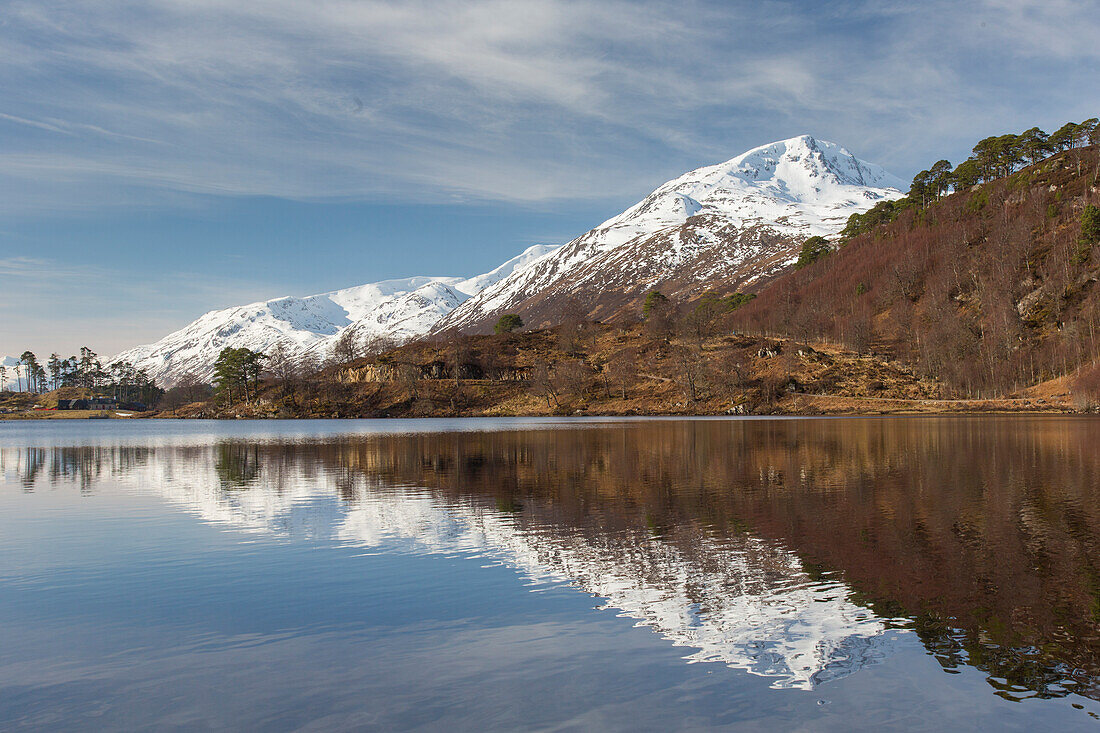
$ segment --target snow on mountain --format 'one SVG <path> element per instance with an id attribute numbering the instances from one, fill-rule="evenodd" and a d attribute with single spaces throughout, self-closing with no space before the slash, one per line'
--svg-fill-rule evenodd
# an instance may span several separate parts
<path id="1" fill-rule="evenodd" d="M 458 290 L 473 295 L 503 280 L 515 272 L 525 268 L 537 260 L 548 254 L 557 250 L 560 245 L 535 245 L 528 248 L 524 252 L 502 264 L 490 272 L 470 278 L 461 282 L 456 286 Z"/>
<path id="2" fill-rule="evenodd" d="M 565 299 L 578 298 L 595 318 L 612 316 L 631 306 L 647 291 L 658 285 L 666 295 L 695 295 L 714 286 L 726 291 L 744 287 L 793 263 L 803 240 L 812 235 L 836 235 L 852 213 L 865 211 L 881 200 L 901 197 L 906 184 L 880 167 L 858 159 L 841 146 L 805 135 L 756 148 L 724 163 L 694 170 L 660 186 L 643 200 L 547 256 L 482 291 L 446 316 L 432 329 L 437 332 L 451 328 L 485 329 L 503 312 L 519 312 L 530 325 L 550 321 Z"/>
<path id="3" fill-rule="evenodd" d="M 555 246 L 535 245 L 487 273 L 470 278 L 448 277 L 416 277 L 372 283 L 307 297 L 285 297 L 209 312 L 190 324 L 155 343 L 130 349 L 113 357 L 109 362 L 126 361 L 146 370 L 160 385 L 171 385 L 188 373 L 204 380 L 212 378 L 214 362 L 222 349 L 244 347 L 267 353 L 279 343 L 293 355 L 312 353 L 324 356 L 344 331 L 350 329 L 362 340 L 378 337 L 402 340 L 425 333 L 441 318 L 484 287 L 498 282 L 554 250 Z"/>
<path id="4" fill-rule="evenodd" d="M 14 390 L 18 389 L 18 383 L 17 370 L 21 370 L 19 359 L 13 356 L 2 356 L 0 359 L 0 367 L 3 367 L 5 371 L 3 380 L 0 380 L 0 391 L 7 390 Z"/>

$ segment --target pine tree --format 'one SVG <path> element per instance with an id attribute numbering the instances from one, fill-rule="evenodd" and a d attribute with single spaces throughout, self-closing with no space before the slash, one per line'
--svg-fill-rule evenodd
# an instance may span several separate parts
<path id="1" fill-rule="evenodd" d="M 33 352 L 26 350 L 20 357 L 20 362 L 23 366 L 24 373 L 27 392 L 36 392 L 36 380 L 38 365 L 37 360 Z"/>
<path id="2" fill-rule="evenodd" d="M 494 332 L 498 334 L 510 333 L 524 326 L 522 318 L 517 314 L 505 314 L 500 317 L 494 327 Z"/>
<path id="3" fill-rule="evenodd" d="M 981 182 L 982 175 L 980 165 L 975 159 L 971 158 L 964 161 L 958 165 L 952 173 L 952 185 L 956 191 L 966 190 L 976 185 Z"/>
<path id="4" fill-rule="evenodd" d="M 795 265 L 796 269 L 801 269 L 823 258 L 832 252 L 832 248 L 828 240 L 820 236 L 813 236 L 806 240 L 803 245 L 797 261 Z"/>
<path id="5" fill-rule="evenodd" d="M 1033 127 L 1023 133 L 1019 136 L 1023 155 L 1028 159 L 1029 163 L 1033 164 L 1046 157 L 1052 150 L 1050 142 L 1050 136 L 1038 127 Z"/>
<path id="6" fill-rule="evenodd" d="M 57 353 L 52 353 L 47 363 L 50 378 L 53 389 L 57 389 L 61 385 L 62 369 L 62 361 Z"/>
<path id="7" fill-rule="evenodd" d="M 652 289 L 647 295 L 643 304 L 643 317 L 648 318 L 651 313 L 656 309 L 660 309 L 668 304 L 668 298 L 659 291 Z"/>
<path id="8" fill-rule="evenodd" d="M 932 173 L 928 170 L 922 170 L 915 175 L 908 193 L 908 196 L 915 201 L 919 201 L 922 208 L 925 207 L 930 196 Z M 806 250 L 804 245 L 803 251 Z"/>
<path id="9" fill-rule="evenodd" d="M 1072 122 L 1068 122 L 1052 134 L 1048 140 L 1053 150 L 1057 152 L 1073 147 L 1075 138 L 1077 133 L 1077 124 Z"/>
<path id="10" fill-rule="evenodd" d="M 936 162 L 929 170 L 929 185 L 933 196 L 937 199 L 945 194 L 949 189 L 951 185 L 951 175 L 952 167 L 950 162 L 944 159 Z"/>
<path id="11" fill-rule="evenodd" d="M 263 354 L 244 347 L 238 348 L 225 347 L 220 353 L 214 365 L 214 380 L 217 393 L 222 396 L 230 406 L 240 399 L 250 403 L 255 393 L 262 370 Z"/>

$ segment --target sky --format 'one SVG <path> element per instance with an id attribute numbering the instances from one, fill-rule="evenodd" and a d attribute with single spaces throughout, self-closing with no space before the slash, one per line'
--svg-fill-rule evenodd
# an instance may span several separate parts
<path id="1" fill-rule="evenodd" d="M 1040 126 L 1047 130 L 1100 114 L 1100 0 L 929 2 L 534 1 L 212 0 L 9 0 L 0 7 L 0 354 L 74 352 L 84 344 L 105 355 L 160 338 L 209 310 L 285 295 L 305 295 L 394 277 L 477 274 L 536 243 L 563 243 L 625 208 L 668 179 L 766 143 L 806 133 L 834 142 L 906 179 L 939 158 L 961 161 L 978 138 Z"/>

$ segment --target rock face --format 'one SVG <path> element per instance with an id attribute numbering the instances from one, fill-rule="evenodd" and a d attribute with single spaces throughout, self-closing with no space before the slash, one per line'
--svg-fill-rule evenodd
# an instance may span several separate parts
<path id="1" fill-rule="evenodd" d="M 811 235 L 836 235 L 852 213 L 863 212 L 881 200 L 901 197 L 904 183 L 878 166 L 859 160 L 841 146 L 805 135 L 753 149 L 727 162 L 694 170 L 659 187 L 642 201 L 529 266 L 483 290 L 444 317 L 432 330 L 486 331 L 503 312 L 518 312 L 529 325 L 551 324 L 566 301 L 574 300 L 594 318 L 607 319 L 636 309 L 645 293 L 657 287 L 668 296 L 691 297 L 713 288 L 725 292 L 748 288 L 793 263 L 804 240 Z"/>
<path id="2" fill-rule="evenodd" d="M 114 356 L 109 362 L 127 361 L 145 370 L 162 386 L 171 386 L 187 373 L 205 381 L 213 376 L 213 364 L 222 349 L 245 347 L 266 353 L 280 343 L 291 356 L 326 355 L 335 341 L 347 330 L 353 331 L 361 341 L 376 337 L 401 340 L 425 333 L 443 316 L 483 288 L 494 284 L 553 250 L 554 246 L 536 245 L 488 273 L 465 279 L 456 277 L 416 277 L 379 282 L 307 297 L 285 297 L 211 312 L 155 343 L 134 348 Z"/>

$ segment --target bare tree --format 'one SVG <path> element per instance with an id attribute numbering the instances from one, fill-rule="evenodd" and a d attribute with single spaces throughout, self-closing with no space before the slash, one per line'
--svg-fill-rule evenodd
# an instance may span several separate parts
<path id="1" fill-rule="evenodd" d="M 865 353 L 869 354 L 873 337 L 873 327 L 869 313 L 857 313 L 850 318 L 845 329 L 845 334 L 848 345 L 859 357 Z"/>
<path id="2" fill-rule="evenodd" d="M 305 378 L 314 376 L 322 369 L 324 365 L 318 355 L 315 351 L 307 351 L 297 356 L 294 362 L 294 369 L 298 378 Z"/>
<path id="3" fill-rule="evenodd" d="M 472 359 L 470 351 L 468 338 L 455 329 L 446 333 L 446 362 L 451 371 L 451 375 L 456 385 L 460 384 L 464 373 Z"/>
<path id="4" fill-rule="evenodd" d="M 532 385 L 535 393 L 545 398 L 548 409 L 554 405 L 559 405 L 558 393 L 552 369 L 549 363 L 543 359 L 539 359 L 534 362 L 532 372 Z M 553 405 L 550 403 L 553 399 Z"/>
<path id="5" fill-rule="evenodd" d="M 605 370 L 608 375 L 618 386 L 622 399 L 627 399 L 627 390 L 636 383 L 638 366 L 637 353 L 632 349 L 624 349 L 613 355 L 606 365 Z"/>
<path id="6" fill-rule="evenodd" d="M 339 363 L 347 363 L 355 360 L 363 356 L 363 349 L 357 332 L 354 327 L 348 327 L 342 332 L 334 342 L 331 350 L 333 358 Z"/>
<path id="7" fill-rule="evenodd" d="M 267 370 L 275 380 L 284 396 L 293 393 L 295 389 L 295 383 L 299 377 L 299 367 L 284 343 L 279 341 L 272 349 L 267 358 Z"/>
<path id="8" fill-rule="evenodd" d="M 362 356 L 377 356 L 392 350 L 398 346 L 398 342 L 391 338 L 383 336 L 373 336 L 366 340 L 363 349 Z"/>
<path id="9" fill-rule="evenodd" d="M 563 353 L 574 354 L 579 351 L 585 336 L 585 327 L 587 311 L 576 296 L 571 296 L 564 301 L 559 311 L 559 323 L 557 327 L 558 347 Z"/>
<path id="10" fill-rule="evenodd" d="M 419 400 L 419 383 L 421 379 L 421 371 L 419 367 L 413 364 L 407 363 L 400 363 L 395 366 L 395 372 L 396 380 L 408 390 L 414 400 Z"/>
<path id="11" fill-rule="evenodd" d="M 190 371 L 182 375 L 174 387 L 166 391 L 162 399 L 162 404 L 170 410 L 175 410 L 181 407 L 208 399 L 213 395 L 212 386 L 203 382 Z"/>
<path id="12" fill-rule="evenodd" d="M 555 373 L 561 390 L 577 398 L 583 397 L 589 390 L 594 374 L 592 368 L 581 359 L 567 359 L 556 366 Z"/>
<path id="13" fill-rule="evenodd" d="M 746 381 L 748 370 L 747 360 L 741 352 L 727 351 L 719 356 L 707 360 L 704 366 L 704 373 L 707 382 L 712 385 L 715 389 L 726 393 L 731 401 L 735 401 Z"/>
<path id="14" fill-rule="evenodd" d="M 492 381 L 496 381 L 499 378 L 501 369 L 502 345 L 495 337 L 491 337 L 484 340 L 481 347 L 479 355 L 479 365 L 485 377 Z"/>
<path id="15" fill-rule="evenodd" d="M 176 386 L 180 390 L 183 397 L 188 403 L 192 403 L 200 399 L 205 386 L 201 380 L 192 372 L 186 372 L 180 378 Z"/>
<path id="16" fill-rule="evenodd" d="M 687 397 L 691 402 L 697 400 L 702 358 L 700 353 L 695 349 L 685 345 L 676 345 L 670 348 L 670 353 L 678 378 L 684 388 Z"/>

